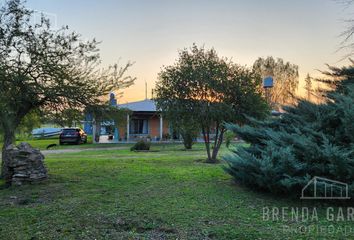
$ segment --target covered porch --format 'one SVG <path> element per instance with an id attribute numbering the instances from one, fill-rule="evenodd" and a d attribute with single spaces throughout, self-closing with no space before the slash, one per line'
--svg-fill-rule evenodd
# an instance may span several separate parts
<path id="1" fill-rule="evenodd" d="M 119 104 L 118 107 L 123 108 L 130 110 L 130 112 L 126 117 L 126 126 L 120 126 L 113 140 L 106 140 L 109 142 L 135 142 L 141 140 L 153 141 L 158 142 L 166 140 L 169 138 L 170 132 L 169 126 L 167 121 L 163 119 L 161 113 L 157 110 L 156 105 L 154 101 L 149 99 L 145 99 L 145 100 L 123 104 Z"/>
<path id="2" fill-rule="evenodd" d="M 119 141 L 135 142 L 140 140 L 157 141 L 161 141 L 165 138 L 169 131 L 167 124 L 165 124 L 161 114 L 154 112 L 134 112 L 127 116 L 126 125 L 125 129 L 119 129 Z"/>

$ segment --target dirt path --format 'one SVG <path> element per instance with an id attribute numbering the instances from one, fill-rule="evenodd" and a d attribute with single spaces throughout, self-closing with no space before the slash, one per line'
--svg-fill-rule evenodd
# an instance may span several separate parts
<path id="1" fill-rule="evenodd" d="M 116 150 L 127 149 L 127 147 L 102 147 L 100 148 L 86 148 L 68 149 L 63 149 L 45 150 L 41 150 L 41 153 L 45 155 L 52 154 L 70 153 L 74 153 L 86 151 L 90 151 L 105 150 Z"/>
<path id="2" fill-rule="evenodd" d="M 68 149 L 61 149 L 45 150 L 41 150 L 41 153 L 44 155 L 53 154 L 70 153 L 74 153 L 86 151 L 106 150 L 118 150 L 127 149 L 127 147 L 102 147 L 98 148 L 86 148 Z M 2 156 L 2 155 L 0 151 L 0 161 Z"/>

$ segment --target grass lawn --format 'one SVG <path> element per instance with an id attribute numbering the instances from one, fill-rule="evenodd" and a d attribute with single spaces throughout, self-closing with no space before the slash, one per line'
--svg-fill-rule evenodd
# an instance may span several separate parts
<path id="1" fill-rule="evenodd" d="M 349 239 L 342 233 L 319 233 L 315 230 L 303 233 L 284 231 L 284 227 L 293 227 L 293 229 L 310 224 L 288 220 L 282 221 L 262 220 L 262 207 L 302 207 L 306 203 L 251 191 L 237 185 L 221 168 L 222 164 L 212 165 L 200 162 L 206 157 L 202 144 L 198 144 L 193 151 L 182 151 L 182 145 L 153 145 L 154 152 L 130 152 L 128 148 L 121 150 L 100 150 L 75 153 L 51 154 L 46 157 L 46 164 L 49 171 L 49 179 L 40 184 L 0 189 L 0 239 L 150 239 L 325 239 Z M 346 223 L 327 222 L 323 217 L 326 205 L 322 204 L 318 206 L 320 218 L 319 222 L 314 222 L 315 227 L 332 225 L 345 227 Z M 228 151 L 223 149 L 221 155 Z"/>
<path id="2" fill-rule="evenodd" d="M 32 147 L 37 148 L 41 150 L 46 150 L 47 146 L 51 144 L 58 144 L 55 146 L 50 148 L 51 150 L 60 149 L 66 149 L 87 148 L 104 148 L 115 147 L 118 145 L 113 143 L 111 144 L 92 144 L 92 136 L 88 136 L 88 143 L 86 144 L 74 145 L 76 144 L 69 144 L 59 145 L 59 139 L 57 138 L 37 139 L 32 139 L 18 140 L 17 139 L 16 144 L 20 144 L 21 142 L 25 142 L 29 143 Z M 2 148 L 2 144 L 0 141 L 0 148 Z"/>

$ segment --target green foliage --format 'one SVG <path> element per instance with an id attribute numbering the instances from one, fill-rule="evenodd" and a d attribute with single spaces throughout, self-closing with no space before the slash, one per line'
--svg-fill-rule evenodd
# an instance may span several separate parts
<path id="1" fill-rule="evenodd" d="M 130 150 L 133 151 L 146 151 L 150 150 L 150 146 L 151 146 L 150 142 L 147 142 L 143 140 L 141 140 L 139 141 L 132 146 Z"/>
<path id="2" fill-rule="evenodd" d="M 102 101 L 100 97 L 116 89 L 123 88 L 131 85 L 135 79 L 125 75 L 126 70 L 131 66 L 131 62 L 120 68 L 116 65 L 103 70 L 99 65 L 98 42 L 94 40 L 90 41 L 82 41 L 79 34 L 75 32 L 70 33 L 67 26 L 56 30 L 52 30 L 50 21 L 42 15 L 39 23 L 35 24 L 32 21 L 34 14 L 33 10 L 26 9 L 21 0 L 8 0 L 0 10 L 0 119 L 0 127 L 4 132 L 6 138 L 5 145 L 13 141 L 14 133 L 24 117 L 32 111 L 40 109 L 46 112 L 61 112 L 67 109 L 79 109 L 91 104 L 97 104 Z"/>
<path id="3" fill-rule="evenodd" d="M 192 149 L 193 144 L 199 133 L 198 128 L 196 128 L 192 126 L 184 126 L 184 127 L 180 129 L 180 133 L 182 137 L 183 141 L 183 142 L 185 149 Z"/>
<path id="4" fill-rule="evenodd" d="M 228 129 L 225 133 L 225 137 L 224 135 L 225 140 L 225 144 L 228 149 L 230 145 L 232 140 L 236 137 L 236 134 L 233 132 L 229 130 Z"/>
<path id="5" fill-rule="evenodd" d="M 73 127 L 74 123 L 78 123 L 84 119 L 84 116 L 81 110 L 68 108 L 58 112 L 50 111 L 45 114 L 45 118 L 46 122 L 48 122 L 56 124 L 64 128 L 65 127 Z"/>
<path id="6" fill-rule="evenodd" d="M 122 67 L 116 65 L 103 69 L 100 65 L 100 59 L 98 51 L 98 42 L 94 39 L 90 41 L 83 41 L 80 37 L 80 33 L 70 32 L 67 26 L 61 28 L 57 30 L 52 30 L 50 20 L 42 15 L 38 23 L 33 23 L 34 11 L 26 8 L 21 0 L 8 0 L 0 9 L 0 127 L 3 132 L 4 141 L 2 159 L 2 177 L 9 177 L 11 172 L 7 162 L 8 157 L 4 152 L 4 148 L 15 141 L 15 133 L 23 119 L 32 111 L 41 110 L 45 112 L 61 112 L 67 109 L 83 110 L 86 105 L 100 104 L 102 96 L 112 91 L 130 86 L 136 80 L 129 76 L 125 76 L 126 71 L 133 64 L 129 63 Z"/>
<path id="7" fill-rule="evenodd" d="M 214 49 L 207 49 L 194 45 L 189 49 L 185 49 L 179 52 L 179 58 L 174 65 L 165 67 L 162 70 L 159 74 L 159 79 L 156 85 L 156 100 L 158 106 L 169 120 L 177 126 L 177 130 L 185 131 L 185 138 L 190 141 L 193 131 L 199 130 L 203 135 L 206 147 L 209 162 L 216 162 L 217 154 L 223 140 L 223 135 L 226 130 L 223 125 L 223 122 L 235 122 L 242 123 L 246 121 L 245 114 L 255 117 L 264 117 L 267 113 L 267 105 L 262 96 L 261 91 L 261 80 L 260 76 L 247 68 L 236 64 L 225 58 L 221 58 Z M 211 138 L 211 134 L 214 129 L 215 135 L 214 142 Z"/>
<path id="8" fill-rule="evenodd" d="M 33 129 L 38 128 L 40 127 L 43 120 L 41 116 L 41 113 L 37 110 L 38 111 L 33 111 L 26 115 L 22 120 L 19 126 L 17 131 L 21 138 L 23 137 L 25 138 L 31 136 L 31 133 Z"/>
<path id="9" fill-rule="evenodd" d="M 350 193 L 353 197 L 354 175 L 354 86 L 354 65 L 347 68 L 330 68 L 331 71 L 326 73 L 330 77 L 340 78 L 342 80 L 321 80 L 332 90 L 327 90 L 325 94 L 327 101 L 318 105 L 302 99 L 296 107 L 285 107 L 286 112 L 279 118 L 262 121 L 251 120 L 251 124 L 244 126 L 233 125 L 229 124 L 228 128 L 236 133 L 247 142 L 251 143 L 250 147 L 241 148 L 224 158 L 229 165 L 224 169 L 234 177 L 236 181 L 248 186 L 276 193 L 284 193 L 292 195 L 301 195 L 301 188 L 305 186 L 308 180 L 315 176 L 323 177 L 347 183 L 352 186 Z"/>
<path id="10" fill-rule="evenodd" d="M 180 119 L 176 117 L 176 111 L 173 112 L 164 112 L 166 118 L 169 119 L 169 122 L 172 127 L 173 131 L 174 131 L 179 135 L 182 137 L 183 142 L 185 149 L 192 149 L 192 147 L 194 143 L 194 141 L 198 136 L 200 132 L 199 127 L 195 119 L 189 114 L 183 114 L 179 112 Z"/>

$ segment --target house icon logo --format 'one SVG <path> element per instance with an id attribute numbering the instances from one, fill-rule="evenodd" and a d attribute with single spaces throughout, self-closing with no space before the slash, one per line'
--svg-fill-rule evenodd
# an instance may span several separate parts
<path id="1" fill-rule="evenodd" d="M 301 197 L 300 199 L 328 199 L 326 200 L 340 199 L 344 200 L 345 199 L 350 199 L 350 198 L 348 194 L 348 184 L 341 182 L 325 178 L 315 176 L 303 187 Z"/>

